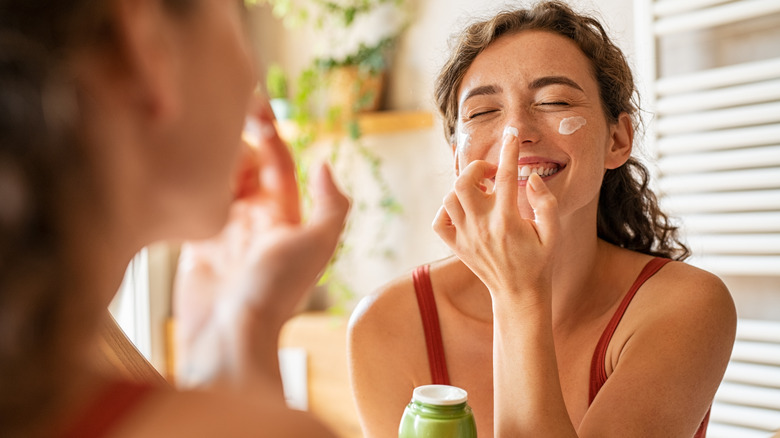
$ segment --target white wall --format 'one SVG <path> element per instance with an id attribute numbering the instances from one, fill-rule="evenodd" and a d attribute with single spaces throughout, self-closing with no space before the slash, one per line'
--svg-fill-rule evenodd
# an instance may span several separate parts
<path id="1" fill-rule="evenodd" d="M 447 57 L 449 38 L 474 20 L 488 17 L 497 11 L 531 3 L 526 1 L 472 0 L 409 0 L 414 4 L 412 8 L 414 20 L 401 42 L 391 77 L 389 104 L 390 108 L 413 109 L 433 109 L 432 98 L 432 85 L 440 67 Z M 573 0 L 568 2 L 577 10 L 590 13 L 601 18 L 610 34 L 629 57 L 633 59 L 633 3 L 628 0 Z"/>

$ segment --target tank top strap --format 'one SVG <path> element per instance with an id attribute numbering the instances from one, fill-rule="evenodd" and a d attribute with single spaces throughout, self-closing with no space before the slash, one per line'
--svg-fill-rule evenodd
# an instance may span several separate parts
<path id="1" fill-rule="evenodd" d="M 605 363 L 607 348 L 615 331 L 633 298 L 643 284 L 667 263 L 672 260 L 666 258 L 656 257 L 651 260 L 646 264 L 621 302 L 618 308 L 607 325 L 600 338 L 596 347 L 592 358 L 590 374 L 589 405 L 593 402 L 597 394 L 607 379 Z"/>
<path id="2" fill-rule="evenodd" d="M 432 382 L 434 384 L 442 384 L 449 385 L 449 377 L 445 358 L 439 318 L 430 277 L 430 269 L 429 265 L 422 265 L 415 269 L 413 273 L 413 279 L 415 291 L 422 321 Z"/>

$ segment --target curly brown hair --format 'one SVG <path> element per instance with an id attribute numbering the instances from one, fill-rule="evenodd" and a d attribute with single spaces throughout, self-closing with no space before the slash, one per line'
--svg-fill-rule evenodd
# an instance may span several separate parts
<path id="1" fill-rule="evenodd" d="M 79 263 L 70 256 L 66 222 L 73 207 L 67 200 L 78 199 L 97 202 L 96 190 L 80 132 L 84 124 L 79 109 L 79 87 L 69 70 L 73 52 L 83 48 L 112 43 L 112 0 L 0 0 L 0 432 L 5 437 L 36 436 L 62 398 L 65 384 L 76 366 L 75 354 L 95 331 L 102 313 L 80 288 L 74 267 Z M 162 0 L 170 12 L 183 12 L 190 0 Z"/>
<path id="2" fill-rule="evenodd" d="M 435 99 L 443 121 L 445 136 L 450 143 L 454 143 L 459 108 L 457 94 L 465 74 L 477 56 L 492 43 L 501 37 L 527 30 L 543 30 L 561 35 L 574 41 L 590 61 L 594 77 L 599 87 L 603 111 L 609 123 L 616 123 L 623 112 L 630 117 L 635 130 L 639 125 L 639 104 L 632 72 L 621 50 L 611 41 L 602 25 L 593 17 L 577 13 L 561 1 L 544 1 L 531 8 L 500 12 L 491 19 L 471 24 L 454 40 L 454 46 L 435 83 Z M 606 171 L 600 191 L 597 221 L 597 233 L 600 238 L 618 246 L 651 255 L 683 260 L 691 254 L 678 235 L 678 228 L 659 207 L 656 196 L 649 187 L 649 170 L 633 156 L 623 166 Z"/>

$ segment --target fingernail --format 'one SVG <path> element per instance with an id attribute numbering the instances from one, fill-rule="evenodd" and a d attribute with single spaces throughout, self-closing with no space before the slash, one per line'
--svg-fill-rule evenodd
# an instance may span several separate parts
<path id="1" fill-rule="evenodd" d="M 261 129 L 260 124 L 257 120 L 251 117 L 246 117 L 244 128 L 242 134 L 242 139 L 251 146 L 258 147 L 261 133 Z"/>
<path id="2" fill-rule="evenodd" d="M 491 194 L 494 192 L 495 186 L 495 182 L 491 179 L 485 179 L 484 181 L 485 191 L 487 194 Z"/>
<path id="3" fill-rule="evenodd" d="M 266 140 L 274 138 L 276 135 L 276 130 L 273 123 L 265 122 L 260 122 L 260 135 Z"/>
<path id="4" fill-rule="evenodd" d="M 506 139 L 507 136 L 511 136 L 515 138 L 519 137 L 519 132 L 517 128 L 511 126 L 507 126 L 504 130 L 502 137 Z"/>

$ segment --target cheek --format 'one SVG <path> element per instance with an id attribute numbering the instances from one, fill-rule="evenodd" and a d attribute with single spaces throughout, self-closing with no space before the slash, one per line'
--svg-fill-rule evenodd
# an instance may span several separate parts
<path id="1" fill-rule="evenodd" d="M 456 153 L 458 157 L 459 166 L 461 170 L 472 161 L 477 160 L 485 160 L 490 162 L 497 163 L 500 150 L 500 131 L 496 135 L 495 129 L 482 129 L 471 127 L 466 127 L 459 125 L 457 135 L 457 144 Z"/>
<path id="2" fill-rule="evenodd" d="M 558 124 L 558 133 L 562 135 L 571 135 L 587 124 L 587 120 L 583 117 L 579 116 L 575 116 L 573 117 L 568 117 L 562 118 Z"/>

